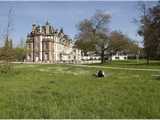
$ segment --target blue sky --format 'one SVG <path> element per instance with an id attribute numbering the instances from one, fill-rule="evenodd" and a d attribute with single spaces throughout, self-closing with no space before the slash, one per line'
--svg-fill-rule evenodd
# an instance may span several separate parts
<path id="1" fill-rule="evenodd" d="M 89 2 L 72 2 L 74 1 L 66 2 L 52 2 L 54 1 L 46 2 L 33 2 L 29 1 L 23 2 L 2 2 L 1 0 L 0 5 L 0 29 L 2 34 L 7 25 L 7 15 L 10 8 L 13 8 L 14 11 L 12 15 L 13 23 L 13 30 L 11 34 L 11 35 L 14 39 L 14 44 L 18 44 L 21 38 L 26 38 L 27 33 L 31 31 L 32 24 L 34 23 L 42 25 L 48 20 L 55 28 L 63 28 L 65 33 L 69 35 L 72 39 L 78 32 L 76 26 L 81 20 L 91 17 L 95 12 L 97 10 L 102 10 L 112 15 L 111 22 L 109 23 L 109 27 L 111 31 L 115 30 L 119 30 L 126 34 L 131 38 L 135 40 L 141 40 L 141 39 L 137 34 L 137 27 L 138 27 L 134 22 L 133 24 L 133 19 L 139 16 L 139 13 L 137 9 L 138 2 L 133 2 L 135 1 L 130 2 L 124 1 L 125 2 L 119 1 L 120 2 L 111 1 L 109 2 L 105 1 L 101 2 L 95 1 Z M 153 5 L 157 2 L 148 2 L 149 5 Z"/>

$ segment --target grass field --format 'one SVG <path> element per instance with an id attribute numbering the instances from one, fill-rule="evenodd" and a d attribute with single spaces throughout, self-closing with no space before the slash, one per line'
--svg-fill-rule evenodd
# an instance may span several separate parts
<path id="1" fill-rule="evenodd" d="M 0 74 L 0 118 L 160 118 L 160 78 L 152 77 L 155 75 L 160 74 L 160 72 L 143 71 L 121 70 L 103 69 L 107 75 L 105 78 L 97 78 L 92 75 L 99 69 L 96 68 L 80 67 L 68 65 L 50 65 L 45 64 L 41 65 L 23 64 L 15 64 L 15 73 Z M 115 66 L 136 67 L 136 65 L 129 65 L 122 62 L 118 62 L 108 66 Z M 145 68 L 160 68 L 160 64 L 154 65 L 151 64 L 150 66 L 142 65 L 144 69 Z"/>

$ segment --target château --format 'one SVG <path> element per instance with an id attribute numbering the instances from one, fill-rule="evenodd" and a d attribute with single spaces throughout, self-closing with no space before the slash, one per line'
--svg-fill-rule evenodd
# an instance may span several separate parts
<path id="1" fill-rule="evenodd" d="M 49 22 L 45 22 L 47 23 L 43 26 L 38 25 L 34 24 L 32 26 L 32 30 L 27 36 L 26 46 L 27 48 L 27 53 L 26 57 L 27 62 L 38 62 L 53 63 L 70 62 L 70 63 L 77 62 L 75 63 L 80 62 L 81 58 L 81 50 L 74 48 L 74 41 L 67 36 L 69 35 L 64 34 L 63 29 L 57 30 L 59 29 L 55 29 Z"/>

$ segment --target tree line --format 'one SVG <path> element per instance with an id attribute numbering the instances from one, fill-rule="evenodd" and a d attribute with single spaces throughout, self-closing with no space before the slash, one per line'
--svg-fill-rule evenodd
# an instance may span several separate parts
<path id="1" fill-rule="evenodd" d="M 25 45 L 21 46 L 13 47 L 13 43 L 11 35 L 11 33 L 13 29 L 13 22 L 12 15 L 13 9 L 11 9 L 13 8 L 9 9 L 8 15 L 8 19 L 6 28 L 6 32 L 0 36 L 3 38 L 0 39 L 4 42 L 4 44 L 1 48 L 0 46 L 0 73 L 6 73 L 13 72 L 13 64 L 10 63 L 13 61 L 24 61 L 26 54 L 26 50 Z M 3 37 L 1 36 L 5 36 Z"/>
<path id="2" fill-rule="evenodd" d="M 4 46 L 0 48 L 0 73 L 4 73 L 13 72 L 13 64 L 10 63 L 13 61 L 23 62 L 25 60 L 26 54 L 26 50 L 25 46 L 20 45 L 16 47 L 13 47 L 13 44 L 11 39 L 5 39 L 4 44 Z"/>
<path id="3" fill-rule="evenodd" d="M 18 47 L 13 47 L 13 41 L 11 35 L 11 34 L 13 30 L 13 12 L 14 12 L 12 8 L 10 8 L 8 14 L 8 16 L 7 25 L 4 33 L 0 35 L 1 36 L 1 40 L 2 40 L 4 44 L 1 48 L 0 46 L 0 61 L 3 62 L 7 63 L 8 64 L 12 61 L 24 61 L 26 52 L 25 44 L 24 42 L 26 41 L 22 40 L 21 41 L 20 45 L 16 46 Z"/>
<path id="4" fill-rule="evenodd" d="M 158 2 L 155 6 L 147 8 L 145 2 L 139 4 L 140 8 L 139 12 L 141 13 L 141 16 L 135 20 L 139 23 L 139 28 L 137 32 L 142 38 L 143 36 L 143 47 L 139 47 L 138 43 L 134 40 L 133 40 L 126 35 L 119 31 L 115 31 L 109 32 L 109 28 L 108 25 L 110 21 L 111 17 L 111 15 L 107 14 L 104 12 L 99 10 L 92 17 L 82 20 L 77 26 L 79 32 L 76 36 L 76 47 L 80 48 L 84 53 L 85 55 L 89 52 L 93 52 L 98 53 L 101 57 L 101 63 L 105 63 L 105 57 L 110 58 L 112 54 L 113 54 L 119 51 L 135 56 L 139 58 L 139 56 L 146 58 L 148 65 L 150 59 L 160 59 L 160 2 Z"/>
<path id="5" fill-rule="evenodd" d="M 3 47 L 0 48 L 0 60 L 3 61 L 9 62 L 14 61 L 19 61 L 23 62 L 25 59 L 26 55 L 26 51 L 25 44 L 21 45 L 23 44 L 16 46 L 18 47 L 13 47 L 13 45 L 12 40 L 5 39 L 7 40 L 3 41 L 5 42 Z"/>

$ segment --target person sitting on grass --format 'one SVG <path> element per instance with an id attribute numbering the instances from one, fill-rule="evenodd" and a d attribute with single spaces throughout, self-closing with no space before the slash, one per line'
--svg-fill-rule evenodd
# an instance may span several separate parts
<path id="1" fill-rule="evenodd" d="M 97 78 L 98 77 L 105 77 L 104 71 L 100 70 L 96 73 Z"/>

